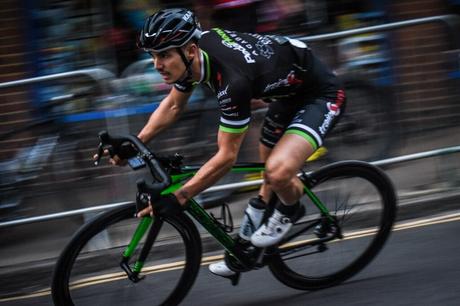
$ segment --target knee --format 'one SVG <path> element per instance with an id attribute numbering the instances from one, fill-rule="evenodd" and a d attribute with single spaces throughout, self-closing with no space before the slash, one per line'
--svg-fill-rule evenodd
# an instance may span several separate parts
<path id="1" fill-rule="evenodd" d="M 271 186 L 274 190 L 278 190 L 284 188 L 289 185 L 292 179 L 296 172 L 291 171 L 282 161 L 277 161 L 269 160 L 266 164 L 266 169 L 264 175 L 264 179 L 267 184 Z"/>

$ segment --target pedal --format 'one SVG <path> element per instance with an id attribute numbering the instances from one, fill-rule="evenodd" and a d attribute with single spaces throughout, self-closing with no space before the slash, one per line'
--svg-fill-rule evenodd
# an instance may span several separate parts
<path id="1" fill-rule="evenodd" d="M 231 283 L 233 286 L 237 286 L 239 282 L 241 275 L 241 274 L 242 273 L 238 272 L 232 276 L 226 277 L 230 279 Z"/>

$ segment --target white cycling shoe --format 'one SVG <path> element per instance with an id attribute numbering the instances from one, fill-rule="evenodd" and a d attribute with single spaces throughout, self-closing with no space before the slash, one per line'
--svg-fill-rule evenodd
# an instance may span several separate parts
<path id="1" fill-rule="evenodd" d="M 230 277 L 236 275 L 237 273 L 229 268 L 226 264 L 225 261 L 220 261 L 209 265 L 209 268 L 210 272 L 216 275 L 224 277 Z"/>
<path id="2" fill-rule="evenodd" d="M 262 225 L 251 237 L 251 242 L 254 246 L 263 248 L 274 245 L 280 242 L 287 233 L 291 228 L 293 224 L 291 218 L 283 214 L 276 209 L 270 218 L 269 218 L 267 223 Z"/>

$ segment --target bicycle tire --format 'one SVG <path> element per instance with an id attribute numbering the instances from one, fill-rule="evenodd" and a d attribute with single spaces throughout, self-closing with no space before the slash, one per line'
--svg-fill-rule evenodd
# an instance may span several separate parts
<path id="1" fill-rule="evenodd" d="M 283 257 L 282 252 L 275 254 L 269 264 L 270 270 L 277 279 L 289 287 L 302 290 L 314 290 L 321 289 L 336 285 L 348 279 L 356 274 L 369 264 L 379 252 L 389 237 L 396 215 L 396 196 L 391 182 L 385 173 L 376 167 L 364 162 L 352 161 L 345 161 L 328 165 L 309 175 L 314 193 L 328 206 L 331 213 L 337 218 L 344 235 L 344 239 L 336 239 L 326 244 L 328 250 L 297 258 L 293 268 L 288 259 Z M 362 202 L 360 203 L 351 195 L 341 191 L 342 186 L 347 190 L 346 182 L 353 184 L 353 189 L 348 189 L 348 193 L 357 192 L 361 188 L 366 191 L 366 196 L 361 196 Z M 343 198 L 352 203 L 349 207 L 344 202 L 332 201 Z M 312 210 L 314 205 L 308 203 L 307 209 Z M 315 212 L 308 214 L 308 210 L 306 215 L 314 216 Z M 370 187 L 377 194 L 371 194 Z M 333 191 L 341 197 L 334 197 Z M 371 221 L 375 221 L 375 229 Z M 299 271 L 305 269 L 305 273 Z"/>
<path id="2" fill-rule="evenodd" d="M 110 305 L 115 299 L 118 305 L 127 304 L 131 305 L 148 299 L 150 305 L 155 305 L 153 300 L 158 299 L 156 305 L 177 305 L 182 301 L 195 281 L 200 267 L 201 257 L 201 242 L 199 234 L 193 222 L 184 214 L 173 217 L 165 217 L 160 233 L 151 250 L 148 258 L 162 255 L 164 251 L 168 257 L 172 254 L 178 254 L 177 250 L 184 251 L 183 265 L 172 266 L 167 264 L 158 265 L 150 268 L 145 265 L 142 271 L 147 274 L 146 268 L 150 269 L 150 274 L 141 281 L 134 283 L 127 279 L 126 275 L 119 266 L 125 245 L 132 237 L 134 230 L 126 231 L 126 227 L 134 227 L 139 223 L 134 216 L 135 209 L 134 204 L 127 207 L 116 208 L 98 216 L 83 226 L 73 237 L 61 254 L 56 264 L 52 281 L 52 295 L 55 305 Z M 160 242 L 162 230 L 176 230 L 177 236 L 170 237 L 182 239 L 183 244 L 168 244 L 166 238 Z M 111 238 L 107 248 L 97 245 L 91 245 L 92 241 L 102 240 L 107 236 Z M 177 282 L 170 293 L 165 293 L 163 285 L 169 284 L 171 280 Z M 153 273 L 161 273 L 166 276 L 157 279 Z M 105 286 L 109 287 L 107 292 L 100 292 Z M 165 259 L 161 258 L 154 262 L 162 263 Z M 110 261 L 112 254 L 116 257 L 114 261 Z M 92 269 L 100 268 L 97 274 Z M 148 298 L 139 294 L 149 294 Z M 158 282 L 160 290 L 156 290 Z"/>
<path id="3" fill-rule="evenodd" d="M 343 81 L 344 84 L 347 101 L 343 115 L 326 138 L 325 145 L 328 149 L 328 160 L 334 161 L 354 159 L 358 160 L 371 161 L 382 159 L 388 157 L 397 147 L 399 140 L 399 132 L 397 115 L 395 111 L 394 98 L 390 87 L 378 86 L 371 82 L 357 77 L 345 77 Z"/>

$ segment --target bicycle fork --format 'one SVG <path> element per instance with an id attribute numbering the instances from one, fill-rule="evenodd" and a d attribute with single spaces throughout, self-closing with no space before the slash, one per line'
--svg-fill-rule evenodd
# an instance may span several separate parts
<path id="1" fill-rule="evenodd" d="M 145 261 L 154 243 L 163 224 L 163 220 L 160 218 L 148 217 L 144 217 L 139 224 L 135 232 L 131 241 L 123 253 L 123 257 L 120 263 L 120 267 L 124 270 L 128 277 L 132 282 L 136 283 L 143 279 L 146 276 L 139 276 L 142 269 Z M 129 261 L 143 236 L 144 236 L 147 230 L 149 230 L 146 240 L 142 248 L 139 256 L 132 269 L 130 265 L 129 266 Z M 149 225 L 153 222 L 152 226 Z"/>

